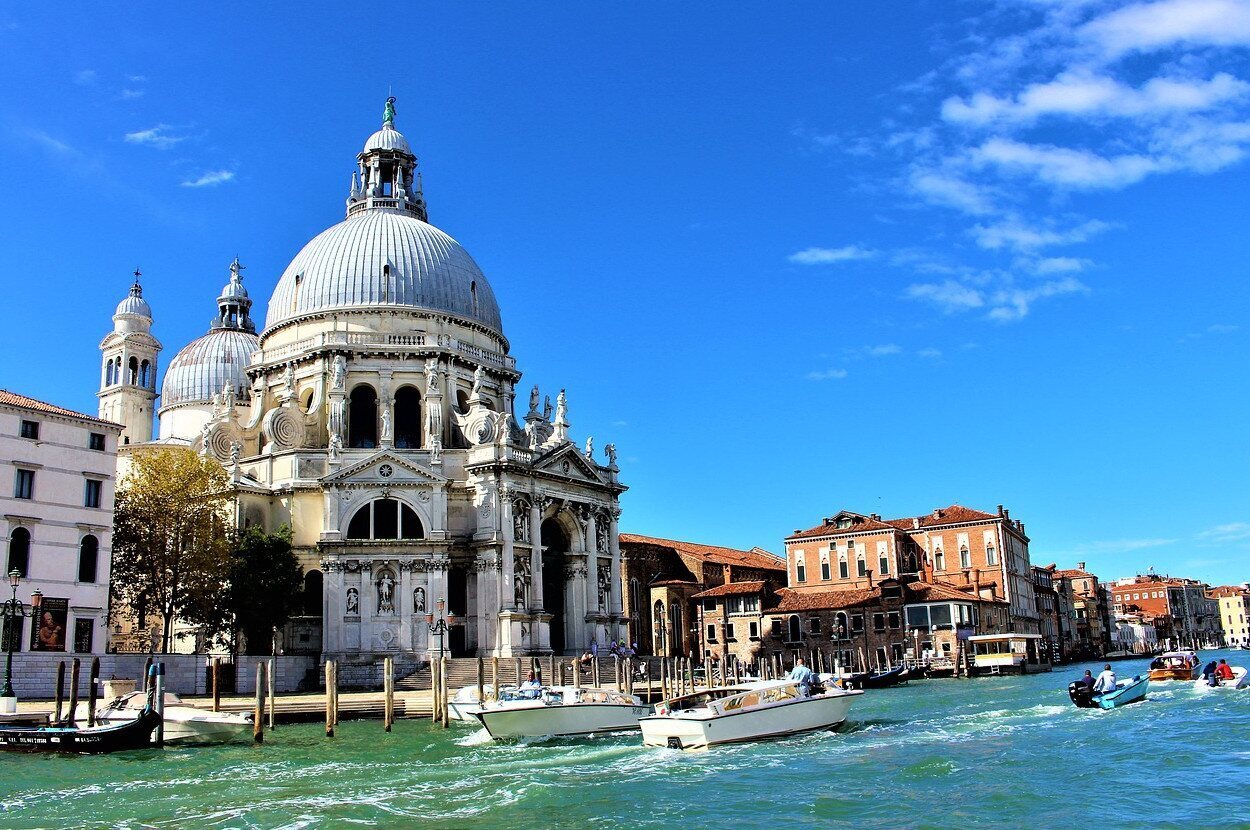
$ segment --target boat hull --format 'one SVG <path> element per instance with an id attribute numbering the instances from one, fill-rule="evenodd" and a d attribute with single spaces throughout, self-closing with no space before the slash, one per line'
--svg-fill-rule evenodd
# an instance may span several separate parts
<path id="1" fill-rule="evenodd" d="M 0 728 L 0 750 L 11 751 L 98 754 L 138 749 L 149 747 L 153 732 L 160 721 L 160 716 L 150 711 L 146 711 L 127 723 L 89 728 L 44 727 L 34 728 Z"/>
<path id="2" fill-rule="evenodd" d="M 717 745 L 770 739 L 834 728 L 845 722 L 852 700 L 862 691 L 802 698 L 780 704 L 710 717 L 683 717 L 678 715 L 652 716 L 643 718 L 640 722 L 644 746 L 690 749 L 701 749 Z"/>
<path id="3" fill-rule="evenodd" d="M 251 740 L 253 731 L 251 717 L 245 714 L 212 712 L 181 704 L 167 705 L 164 718 L 164 743 L 219 743 Z M 131 722 L 137 718 L 141 710 L 126 708 L 106 708 L 98 711 L 96 715 L 97 723 L 104 725 L 118 725 Z M 75 714 L 79 723 L 86 723 L 85 709 L 81 704 Z"/>
<path id="4" fill-rule="evenodd" d="M 1214 686 L 1210 685 L 1206 677 L 1202 677 L 1194 681 L 1194 688 L 1202 692 L 1209 689 L 1220 690 L 1236 690 L 1250 688 L 1250 674 L 1243 667 L 1233 667 L 1234 677 L 1231 679 L 1223 680 Z"/>
<path id="5" fill-rule="evenodd" d="M 594 703 L 549 705 L 536 701 L 529 705 L 501 708 L 475 708 L 468 713 L 478 720 L 492 737 L 498 739 L 537 737 L 566 737 L 638 729 L 639 719 L 652 713 L 652 707 L 644 705 L 623 705 Z"/>
<path id="6" fill-rule="evenodd" d="M 1139 677 L 1124 686 L 1119 688 L 1114 692 L 1105 693 L 1096 697 L 1095 700 L 1099 708 L 1106 710 L 1116 708 L 1145 700 L 1149 684 L 1149 679 Z"/>
<path id="7" fill-rule="evenodd" d="M 1148 679 L 1153 682 L 1178 681 L 1191 681 L 1199 677 L 1199 673 L 1198 666 L 1191 668 L 1166 668 L 1150 669 Z"/>

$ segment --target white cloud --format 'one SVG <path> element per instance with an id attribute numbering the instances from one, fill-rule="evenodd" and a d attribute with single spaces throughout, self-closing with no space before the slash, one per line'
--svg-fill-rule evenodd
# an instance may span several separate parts
<path id="1" fill-rule="evenodd" d="M 1029 265 L 1036 274 L 1044 275 L 1062 273 L 1073 273 L 1085 270 L 1091 264 L 1088 260 L 1070 257 L 1052 257 L 1038 260 Z"/>
<path id="2" fill-rule="evenodd" d="M 181 186 L 195 188 L 209 186 L 213 186 L 233 180 L 235 176 L 234 171 L 224 170 L 206 172 L 199 177 L 193 180 L 184 180 Z"/>
<path id="3" fill-rule="evenodd" d="M 1237 325 L 1221 324 L 1213 324 L 1207 327 L 1207 333 L 1220 334 L 1231 333 L 1237 331 L 1240 327 Z"/>
<path id="4" fill-rule="evenodd" d="M 817 381 L 843 379 L 849 374 L 845 369 L 840 369 L 832 368 L 826 370 L 812 371 L 807 374 L 807 379 Z"/>
<path id="5" fill-rule="evenodd" d="M 1233 522 L 1213 527 L 1198 534 L 1198 540 L 1212 544 L 1226 544 L 1250 539 L 1250 523 L 1242 522 Z"/>
<path id="6" fill-rule="evenodd" d="M 1150 52 L 1178 45 L 1193 46 L 1229 46 L 1250 45 L 1250 5 L 1242 0 L 1161 0 L 1161 2 L 1138 2 L 1110 12 L 1083 25 L 1078 32 L 1079 37 L 1100 47 L 1107 56 L 1114 58 L 1132 52 Z"/>
<path id="7" fill-rule="evenodd" d="M 76 149 L 67 143 L 56 138 L 41 130 L 33 129 L 26 131 L 29 138 L 41 146 L 50 151 L 59 154 L 77 154 Z"/>
<path id="8" fill-rule="evenodd" d="M 129 74 L 125 76 L 129 82 L 138 84 L 139 83 L 143 83 L 147 81 L 147 77 L 143 75 L 137 75 Z"/>
<path id="9" fill-rule="evenodd" d="M 989 319 L 999 323 L 1014 322 L 1023 319 L 1029 312 L 1033 303 L 1040 299 L 1077 293 L 1087 293 L 1089 288 L 1074 278 L 1069 278 L 1047 282 L 1037 286 L 1003 288 L 994 293 L 991 300 L 994 306 L 988 314 Z"/>
<path id="10" fill-rule="evenodd" d="M 910 285 L 906 292 L 907 297 L 931 302 L 945 313 L 954 313 L 984 307 L 985 299 L 979 290 L 952 280 L 947 280 L 941 283 L 923 283 Z"/>
<path id="11" fill-rule="evenodd" d="M 951 173 L 928 169 L 914 169 L 910 175 L 908 183 L 911 190 L 930 204 L 954 208 L 971 215 L 985 215 L 993 212 L 993 202 L 985 188 L 967 181 L 959 176 Z"/>
<path id="12" fill-rule="evenodd" d="M 1049 115 L 1077 117 L 1113 116 L 1118 117 L 1159 116 L 1176 113 L 1205 110 L 1245 96 L 1250 89 L 1250 85 L 1226 73 L 1218 73 L 1207 81 L 1156 76 L 1137 90 L 1110 77 L 1081 68 L 1063 72 L 1051 81 L 1031 84 L 1013 98 L 1001 98 L 982 92 L 972 95 L 969 99 L 949 98 L 942 104 L 942 117 L 949 122 L 981 126 L 1001 122 L 1031 122 Z"/>
<path id="13" fill-rule="evenodd" d="M 867 259 L 875 256 L 875 252 L 855 245 L 849 245 L 839 248 L 829 248 L 811 247 L 791 254 L 788 258 L 789 262 L 806 265 L 833 264 L 842 262 Z"/>
<path id="14" fill-rule="evenodd" d="M 126 142 L 152 146 L 162 149 L 167 149 L 185 140 L 185 136 L 170 135 L 169 130 L 173 129 L 167 124 L 159 124 L 151 128 L 125 134 L 124 138 Z"/>
<path id="15" fill-rule="evenodd" d="M 120 99 L 125 100 L 131 100 L 140 98 L 147 94 L 145 90 L 125 88 L 119 94 Z"/>
<path id="16" fill-rule="evenodd" d="M 1112 225 L 1098 220 L 1091 220 L 1066 229 L 1057 229 L 1052 226 L 1033 226 L 1018 217 L 1012 217 L 991 225 L 977 225 L 970 229 L 979 246 L 988 250 L 999 250 L 1005 248 L 1022 251 L 1031 251 L 1044 247 L 1080 243 L 1109 229 Z M 1062 270 L 1064 265 L 1079 261 L 1059 258 L 1042 262 L 1050 262 L 1053 269 Z"/>
<path id="17" fill-rule="evenodd" d="M 902 348 L 897 344 L 890 343 L 869 347 L 865 351 L 866 354 L 873 357 L 886 356 L 898 354 L 902 352 Z"/>
<path id="18" fill-rule="evenodd" d="M 1139 181 L 1152 173 L 1166 169 L 1170 166 L 1162 159 L 1134 153 L 1105 157 L 1087 150 L 1066 148 L 1045 144 L 1029 144 L 1003 138 L 992 138 L 970 152 L 970 158 L 974 165 L 981 167 L 994 167 L 1008 174 L 1035 175 L 1041 182 L 1063 188 L 1086 189 L 1119 189 Z"/>
<path id="19" fill-rule="evenodd" d="M 97 74 L 95 70 L 85 69 L 76 73 L 74 77 L 74 83 L 81 86 L 86 86 L 93 85 L 97 79 Z"/>
<path id="20" fill-rule="evenodd" d="M 928 347 L 917 351 L 917 356 L 927 359 L 937 359 L 942 357 L 942 353 L 938 348 Z"/>

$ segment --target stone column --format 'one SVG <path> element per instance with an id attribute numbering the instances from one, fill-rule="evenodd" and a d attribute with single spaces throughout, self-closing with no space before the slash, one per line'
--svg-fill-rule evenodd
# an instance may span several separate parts
<path id="1" fill-rule="evenodd" d="M 497 593 L 497 589 L 493 583 L 498 575 L 493 562 L 484 558 L 481 551 L 475 564 L 476 584 L 475 609 L 469 613 L 476 618 L 476 646 L 478 654 L 484 656 L 490 653 L 495 641 L 493 633 L 497 620 L 494 616 L 490 607 L 492 600 Z"/>
<path id="2" fill-rule="evenodd" d="M 427 593 L 427 612 L 437 614 L 437 604 L 439 599 L 445 600 L 444 613 L 447 609 L 447 573 L 449 561 L 444 553 L 437 558 L 431 561 L 429 565 L 429 587 Z M 427 645 L 431 659 L 437 657 L 437 638 L 430 634 Z M 443 644 L 445 651 L 449 646 L 449 638 L 445 634 Z"/>
<path id="3" fill-rule="evenodd" d="M 536 496 L 531 503 L 530 513 L 531 519 L 530 535 L 531 543 L 531 572 L 530 603 L 531 609 L 544 609 L 542 570 L 542 544 L 541 531 L 542 515 L 541 498 Z"/>
<path id="4" fill-rule="evenodd" d="M 499 508 L 501 543 L 502 541 L 500 580 L 497 593 L 497 604 L 498 610 L 515 607 L 514 572 L 514 510 L 513 497 L 510 490 L 501 488 Z"/>
<path id="5" fill-rule="evenodd" d="M 414 618 L 412 591 L 414 587 L 410 563 L 400 561 L 398 568 L 398 584 L 396 588 L 398 593 L 393 602 L 400 621 L 397 647 L 402 651 L 410 652 L 414 649 L 413 636 L 413 627 L 411 623 Z"/>
<path id="6" fill-rule="evenodd" d="M 586 581 L 586 588 L 585 601 L 588 612 L 601 612 L 606 610 L 599 607 L 598 574 L 598 515 L 592 511 L 588 516 L 586 522 L 586 544 L 588 577 Z"/>
<path id="7" fill-rule="evenodd" d="M 344 572 L 339 563 L 327 562 L 322 566 L 323 576 L 323 653 L 335 654 L 342 652 L 342 623 L 345 591 L 343 586 Z"/>
<path id="8" fill-rule="evenodd" d="M 622 573 L 618 526 L 620 508 L 612 507 L 609 512 L 608 535 L 608 545 L 611 557 L 611 586 L 609 606 L 607 612 L 614 615 L 624 615 L 627 610 L 623 607 L 622 596 Z M 619 639 L 620 634 L 618 625 L 613 623 L 612 628 L 614 639 Z M 632 640 L 628 643 L 632 646 Z"/>

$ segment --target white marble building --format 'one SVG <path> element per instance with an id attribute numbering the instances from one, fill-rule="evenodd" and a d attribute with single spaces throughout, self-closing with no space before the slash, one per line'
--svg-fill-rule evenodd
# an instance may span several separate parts
<path id="1" fill-rule="evenodd" d="M 623 634 L 617 525 L 621 486 L 611 444 L 596 458 L 591 439 L 579 447 L 570 438 L 566 394 L 542 395 L 536 386 L 523 396 L 523 415 L 513 414 L 519 378 L 491 286 L 466 249 L 429 222 L 415 155 L 395 127 L 392 98 L 382 128 L 369 137 L 357 158 L 343 220 L 314 238 L 295 257 L 277 282 L 259 338 L 251 321 L 249 299 L 236 261 L 209 333 L 181 350 L 169 365 L 162 390 L 159 443 L 186 443 L 226 464 L 236 482 L 239 524 L 290 525 L 304 569 L 311 612 L 320 606 L 319 632 L 297 624 L 287 650 L 321 639 L 321 654 L 343 657 L 406 653 L 422 658 L 435 649 L 424 617 L 443 598 L 455 616 L 448 643 L 453 653 L 495 655 L 570 653 Z"/>
<path id="2" fill-rule="evenodd" d="M 106 646 L 114 477 L 122 426 L 0 389 L 0 522 L 6 543 L 4 574 L 16 569 L 20 575 L 18 599 L 29 606 L 31 592 L 37 588 L 43 595 L 43 608 L 37 620 L 21 620 L 15 651 L 103 653 Z M 12 596 L 7 578 L 3 583 L 4 600 Z"/>

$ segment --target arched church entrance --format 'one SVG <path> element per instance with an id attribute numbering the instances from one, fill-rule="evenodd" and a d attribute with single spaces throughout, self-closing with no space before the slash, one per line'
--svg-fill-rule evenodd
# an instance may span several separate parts
<path id="1" fill-rule="evenodd" d="M 570 548 L 568 538 L 557 519 L 548 519 L 541 524 L 542 564 L 542 588 L 545 611 L 552 615 L 549 626 L 549 641 L 554 654 L 564 654 L 566 650 L 565 576 L 566 554 Z"/>

